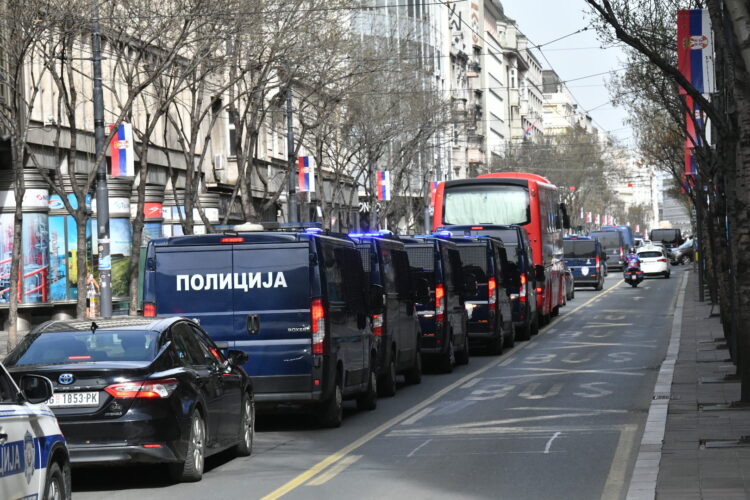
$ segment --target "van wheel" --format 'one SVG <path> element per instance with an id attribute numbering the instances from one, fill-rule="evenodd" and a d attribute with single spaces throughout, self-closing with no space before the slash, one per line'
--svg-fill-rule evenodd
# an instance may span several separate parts
<path id="1" fill-rule="evenodd" d="M 600 280 L 595 287 L 594 286 L 595 291 L 601 291 L 603 288 L 604 283 L 603 280 Z"/>
<path id="2" fill-rule="evenodd" d="M 373 366 L 370 371 L 368 385 L 366 391 L 361 395 L 357 397 L 356 403 L 359 410 L 366 410 L 370 411 L 376 409 L 377 405 L 377 377 Z"/>
<path id="3" fill-rule="evenodd" d="M 534 314 L 534 317 L 530 326 L 530 333 L 533 337 L 533 335 L 537 335 L 539 332 L 539 317 L 538 312 Z"/>
<path id="4" fill-rule="evenodd" d="M 509 348 L 510 348 L 514 347 L 515 343 L 515 330 L 512 325 L 512 322 L 509 334 L 504 340 L 504 344 Z"/>
<path id="5" fill-rule="evenodd" d="M 499 336 L 493 340 L 488 343 L 487 349 L 489 354 L 494 355 L 498 355 L 502 354 L 504 346 L 504 335 L 501 329 Z"/>
<path id="6" fill-rule="evenodd" d="M 560 306 L 558 305 L 553 308 L 551 312 L 551 317 L 557 317 L 559 314 L 560 310 Z"/>
<path id="7" fill-rule="evenodd" d="M 340 427 L 343 419 L 343 397 L 340 377 L 337 377 L 333 393 L 330 399 L 324 403 L 320 410 L 318 417 L 320 425 L 327 428 L 336 428 Z"/>
<path id="8" fill-rule="evenodd" d="M 516 334 L 515 336 L 516 340 L 529 340 L 533 332 L 533 328 L 534 318 L 531 317 L 530 309 L 527 306 L 525 312 L 526 312 L 525 316 L 527 319 L 526 321 L 520 329 L 516 329 Z"/>
<path id="9" fill-rule="evenodd" d="M 378 383 L 378 387 L 379 395 L 385 397 L 390 397 L 394 396 L 397 390 L 397 376 L 396 369 L 395 352 L 392 352 L 390 356 L 390 360 L 385 374 Z"/>
<path id="10" fill-rule="evenodd" d="M 441 372 L 446 373 L 452 373 L 455 363 L 455 356 L 453 342 L 451 339 L 449 342 L 448 349 L 446 353 L 442 354 L 438 362 L 438 367 Z"/>
<path id="11" fill-rule="evenodd" d="M 470 357 L 469 349 L 469 345 L 468 334 L 464 333 L 464 345 L 461 351 L 457 352 L 455 355 L 455 364 L 465 365 L 469 363 L 469 355 Z"/>
<path id="12" fill-rule="evenodd" d="M 412 385 L 420 384 L 422 377 L 422 358 L 421 353 L 417 350 L 415 357 L 414 362 L 411 368 L 406 372 L 405 377 L 406 383 Z"/>
<path id="13" fill-rule="evenodd" d="M 186 482 L 196 482 L 201 480 L 204 466 L 205 457 L 206 435 L 206 427 L 199 411 L 193 410 L 190 427 L 190 432 L 188 440 L 188 446 L 184 461 L 176 464 L 170 464 L 169 469 L 170 475 L 175 481 Z"/>

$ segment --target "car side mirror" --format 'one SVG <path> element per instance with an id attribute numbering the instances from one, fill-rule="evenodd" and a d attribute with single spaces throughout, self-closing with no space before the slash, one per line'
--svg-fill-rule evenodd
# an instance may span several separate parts
<path id="1" fill-rule="evenodd" d="M 417 303 L 425 304 L 430 302 L 430 295 L 429 284 L 426 278 L 416 278 L 413 280 L 414 292 L 414 298 Z"/>
<path id="2" fill-rule="evenodd" d="M 53 386 L 51 381 L 47 378 L 40 375 L 26 374 L 21 376 L 20 381 L 20 388 L 25 398 L 29 403 L 38 404 L 46 402 L 53 397 Z"/>
<path id="3" fill-rule="evenodd" d="M 537 282 L 541 283 L 545 282 L 546 277 L 545 276 L 545 267 L 542 265 L 536 265 L 534 266 L 535 274 L 535 278 Z"/>
<path id="4" fill-rule="evenodd" d="M 227 357 L 230 367 L 236 367 L 241 366 L 248 362 L 249 358 L 248 354 L 244 351 L 231 349 L 227 353 Z"/>
<path id="5" fill-rule="evenodd" d="M 370 302 L 371 312 L 375 314 L 380 314 L 383 310 L 385 306 L 384 293 L 384 289 L 382 285 L 375 284 L 371 284 L 369 292 L 370 294 Z"/>

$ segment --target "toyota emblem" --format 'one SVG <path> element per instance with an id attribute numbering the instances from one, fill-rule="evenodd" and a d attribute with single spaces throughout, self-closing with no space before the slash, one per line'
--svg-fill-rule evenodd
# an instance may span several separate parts
<path id="1" fill-rule="evenodd" d="M 58 378 L 58 382 L 63 385 L 69 385 L 73 383 L 74 382 L 74 378 L 73 374 L 69 373 L 62 373 Z"/>

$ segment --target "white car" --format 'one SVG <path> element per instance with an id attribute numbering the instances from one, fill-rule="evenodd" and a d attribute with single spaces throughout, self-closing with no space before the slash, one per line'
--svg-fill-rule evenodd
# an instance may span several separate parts
<path id="1" fill-rule="evenodd" d="M 652 246 L 642 247 L 637 250 L 637 255 L 641 264 L 641 269 L 645 276 L 663 276 L 670 279 L 671 273 L 669 258 L 664 248 L 659 246 L 651 245 Z"/>
<path id="2" fill-rule="evenodd" d="M 71 496 L 70 464 L 67 446 L 54 414 L 43 403 L 50 399 L 53 393 L 52 383 L 46 378 L 38 375 L 24 375 L 20 380 L 21 390 L 16 384 L 2 364 L 0 364 L 0 498 L 9 500 L 24 499 L 57 500 L 69 500 Z"/>

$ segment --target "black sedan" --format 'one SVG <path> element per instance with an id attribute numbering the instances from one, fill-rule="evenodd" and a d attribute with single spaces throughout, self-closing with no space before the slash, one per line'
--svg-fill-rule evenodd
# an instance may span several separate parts
<path id="1" fill-rule="evenodd" d="M 123 318 L 107 320 L 51 321 L 31 331 L 3 362 L 16 379 L 25 374 L 45 375 L 54 383 L 54 394 L 47 404 L 54 412 L 68 443 L 72 464 L 120 463 L 168 463 L 172 478 L 181 481 L 197 481 L 202 478 L 205 456 L 233 447 L 238 456 L 251 455 L 254 435 L 255 411 L 251 381 L 241 367 L 248 355 L 240 351 L 229 351 L 227 358 L 196 322 L 181 318 L 156 319 L 148 318 Z"/>

